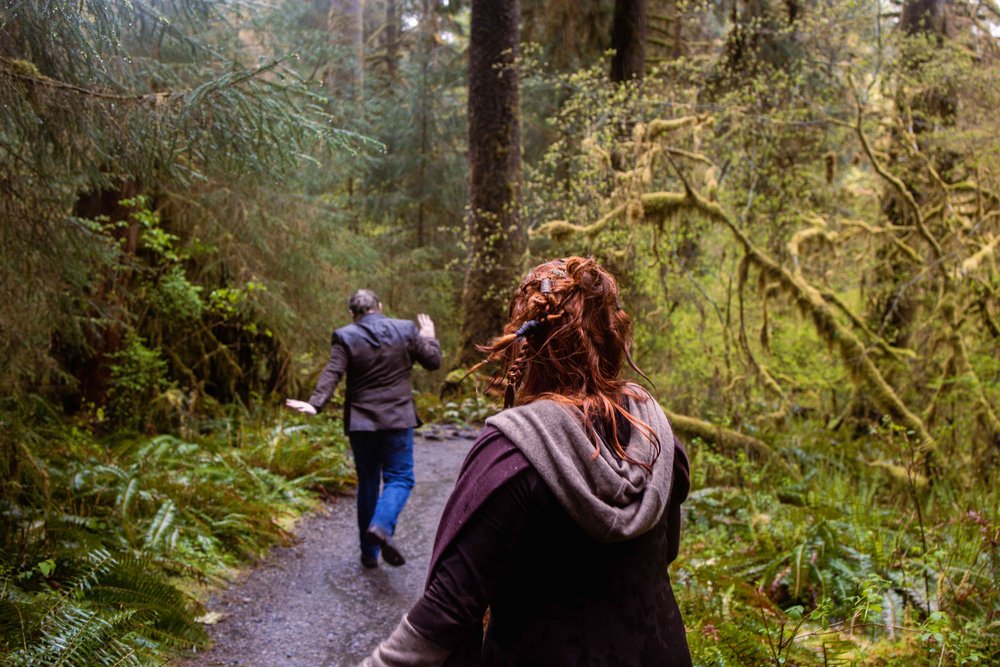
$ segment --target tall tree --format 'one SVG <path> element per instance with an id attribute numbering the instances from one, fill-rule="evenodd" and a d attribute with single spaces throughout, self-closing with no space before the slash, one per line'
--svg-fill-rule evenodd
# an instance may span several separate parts
<path id="1" fill-rule="evenodd" d="M 612 47 L 614 51 L 610 73 L 612 81 L 621 82 L 642 79 L 644 75 L 647 26 L 647 0 L 615 0 L 614 16 L 612 31 Z"/>
<path id="2" fill-rule="evenodd" d="M 518 0 L 472 0 L 469 56 L 469 185 L 468 254 L 462 302 L 463 316 L 460 361 L 465 364 L 479 357 L 475 345 L 484 343 L 500 332 L 511 287 L 518 275 L 520 259 L 525 247 L 525 233 L 520 216 L 520 124 L 518 71 L 515 64 L 518 54 L 520 9 Z"/>
<path id="3" fill-rule="evenodd" d="M 384 33 L 386 69 L 390 80 L 395 79 L 399 68 L 400 46 L 400 27 L 397 0 L 387 0 L 385 11 L 385 24 Z"/>
<path id="4" fill-rule="evenodd" d="M 336 97 L 345 95 L 354 100 L 359 100 L 363 92 L 364 80 L 364 35 L 363 30 L 364 0 L 317 0 L 317 8 L 326 25 L 332 50 L 332 57 L 323 74 L 323 81 L 331 96 Z"/>

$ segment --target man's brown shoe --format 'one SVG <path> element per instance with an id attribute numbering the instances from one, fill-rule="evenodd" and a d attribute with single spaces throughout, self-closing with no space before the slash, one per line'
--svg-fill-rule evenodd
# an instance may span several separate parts
<path id="1" fill-rule="evenodd" d="M 406 563 L 405 558 L 395 545 L 391 536 L 388 535 L 377 526 L 370 526 L 367 531 L 367 535 L 380 546 L 383 559 L 390 565 L 397 567 Z"/>

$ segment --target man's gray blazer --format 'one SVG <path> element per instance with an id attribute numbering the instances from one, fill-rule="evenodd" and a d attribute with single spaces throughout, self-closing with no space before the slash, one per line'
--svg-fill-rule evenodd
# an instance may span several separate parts
<path id="1" fill-rule="evenodd" d="M 440 345 L 436 339 L 419 336 L 416 324 L 408 320 L 391 319 L 380 313 L 369 313 L 352 323 L 333 332 L 330 358 L 308 402 L 319 412 L 328 401 L 343 375 L 347 376 L 344 422 L 345 431 L 373 431 L 410 428 L 419 425 L 410 382 L 411 368 L 415 362 L 429 370 L 435 370 L 441 366 Z"/>

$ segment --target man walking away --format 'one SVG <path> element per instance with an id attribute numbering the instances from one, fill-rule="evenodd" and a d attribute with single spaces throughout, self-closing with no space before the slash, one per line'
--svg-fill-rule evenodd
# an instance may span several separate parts
<path id="1" fill-rule="evenodd" d="M 358 478 L 357 510 L 362 564 L 369 568 L 377 567 L 379 551 L 390 566 L 402 566 L 406 561 L 392 539 L 399 516 L 414 484 L 413 430 L 418 423 L 410 381 L 411 369 L 415 361 L 430 371 L 441 366 L 441 353 L 433 322 L 427 314 L 418 314 L 419 326 L 408 320 L 391 319 L 382 314 L 382 306 L 374 292 L 361 288 L 350 297 L 348 304 L 354 322 L 334 331 L 330 358 L 320 377 L 315 390 L 307 402 L 287 399 L 286 406 L 309 415 L 316 415 L 329 400 L 342 376 L 347 375 L 343 425 L 350 441 Z"/>

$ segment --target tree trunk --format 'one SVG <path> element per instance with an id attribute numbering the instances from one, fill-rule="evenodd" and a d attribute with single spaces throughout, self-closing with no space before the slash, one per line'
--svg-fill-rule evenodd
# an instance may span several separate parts
<path id="1" fill-rule="evenodd" d="M 932 35 L 942 39 L 947 36 L 948 28 L 943 0 L 908 0 L 903 6 L 899 25 L 907 36 L 923 35 Z"/>
<path id="2" fill-rule="evenodd" d="M 624 82 L 643 79 L 644 74 L 645 54 L 647 30 L 647 0 L 615 0 L 612 34 L 612 47 L 614 51 L 611 68 L 611 80 L 615 82 Z"/>
<path id="3" fill-rule="evenodd" d="M 422 247 L 427 243 L 426 222 L 426 201 L 432 184 L 427 183 L 427 166 L 431 158 L 430 127 L 433 98 L 429 83 L 430 66 L 436 44 L 435 38 L 437 27 L 435 22 L 436 0 L 423 0 L 421 17 L 418 56 L 420 65 L 419 96 L 419 114 L 418 119 L 420 130 L 419 144 L 420 148 L 417 177 L 419 190 L 419 202 L 417 208 L 415 236 L 415 247 Z"/>
<path id="4" fill-rule="evenodd" d="M 120 244 L 123 259 L 119 260 L 123 269 L 114 272 L 101 281 L 92 299 L 94 305 L 88 315 L 95 321 L 103 324 L 85 330 L 87 350 L 83 357 L 72 354 L 65 356 L 66 350 L 55 349 L 56 356 L 64 356 L 63 365 L 77 378 L 81 400 L 98 405 L 104 404 L 111 377 L 111 366 L 114 354 L 120 351 L 126 330 L 127 311 L 126 296 L 132 276 L 132 270 L 127 268 L 138 251 L 141 229 L 133 215 L 134 209 L 120 203 L 140 195 L 140 187 L 136 182 L 126 179 L 105 190 L 83 194 L 76 201 L 73 214 L 78 217 L 93 220 L 105 220 L 113 236 Z M 70 401 L 67 407 L 76 408 L 75 401 Z"/>
<path id="5" fill-rule="evenodd" d="M 469 246 L 462 305 L 463 311 L 460 362 L 467 364 L 480 358 L 474 346 L 484 343 L 501 332 L 511 291 L 519 274 L 519 262 L 525 247 L 525 234 L 520 218 L 520 125 L 518 72 L 514 66 L 519 50 L 519 0 L 473 0 L 469 54 L 469 193 L 470 209 L 468 225 Z"/>
<path id="6" fill-rule="evenodd" d="M 330 43 L 333 48 L 334 56 L 323 72 L 323 83 L 333 98 L 345 96 L 353 101 L 360 101 L 363 93 L 364 78 L 363 73 L 364 44 L 363 21 L 363 0 L 316 0 L 317 8 L 321 16 L 326 16 L 326 26 L 330 36 Z"/>
<path id="7" fill-rule="evenodd" d="M 386 0 L 385 46 L 386 54 L 386 69 L 390 80 L 395 80 L 398 72 L 399 60 L 399 32 L 400 34 L 397 0 Z"/>

